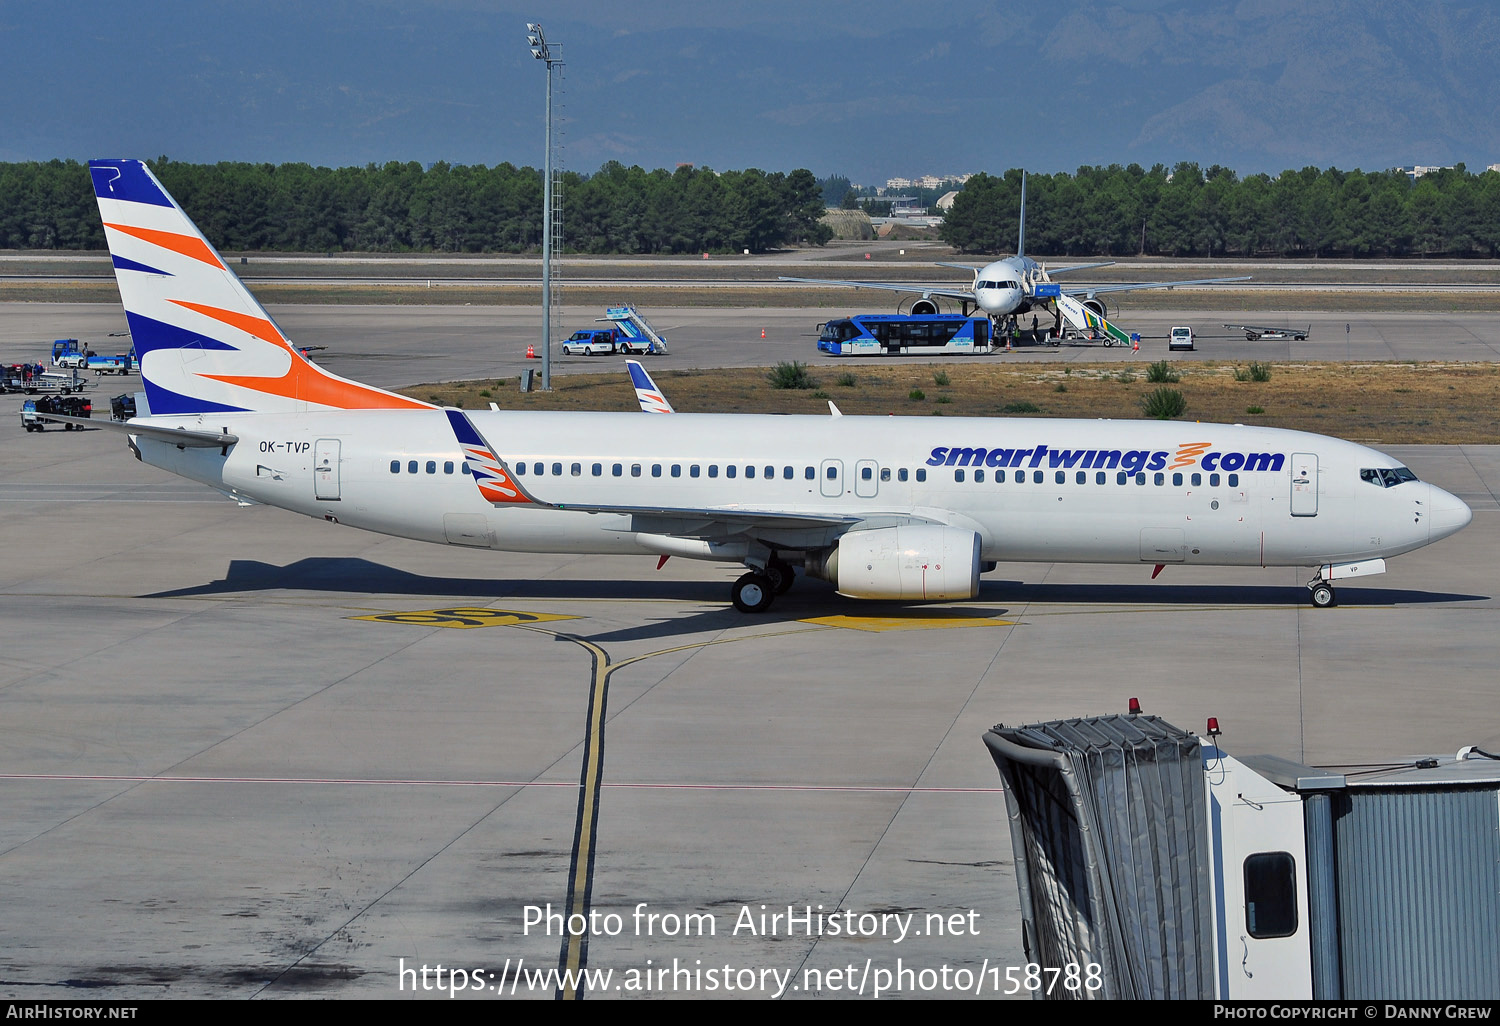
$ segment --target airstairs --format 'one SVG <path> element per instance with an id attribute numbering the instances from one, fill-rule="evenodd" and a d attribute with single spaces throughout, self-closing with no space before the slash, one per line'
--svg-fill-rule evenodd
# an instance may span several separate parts
<path id="1" fill-rule="evenodd" d="M 636 343 L 638 349 L 640 342 L 646 342 L 645 352 L 664 355 L 668 352 L 666 341 L 634 307 L 630 306 L 607 307 L 605 317 L 598 320 L 613 322 L 621 332 Z"/>
<path id="2" fill-rule="evenodd" d="M 1128 334 L 1071 296 L 1059 293 L 1055 300 L 1063 316 L 1075 330 L 1087 338 L 1100 341 L 1106 346 L 1124 345 L 1129 347 L 1132 343 Z"/>

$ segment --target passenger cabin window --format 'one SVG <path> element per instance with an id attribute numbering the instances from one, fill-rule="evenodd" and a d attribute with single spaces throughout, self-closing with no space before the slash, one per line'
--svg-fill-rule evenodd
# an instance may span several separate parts
<path id="1" fill-rule="evenodd" d="M 393 474 L 400 474 L 400 460 L 392 460 L 390 463 L 390 472 Z"/>
<path id="2" fill-rule="evenodd" d="M 418 461 L 413 460 L 408 462 L 407 468 L 409 473 L 416 474 L 418 471 Z"/>
<path id="3" fill-rule="evenodd" d="M 443 465 L 443 473 L 450 475 L 454 473 L 455 467 L 454 461 L 445 461 Z"/>
<path id="4" fill-rule="evenodd" d="M 1292 855 L 1285 852 L 1251 854 L 1244 862 L 1245 917 L 1247 930 L 1256 939 L 1292 936 L 1297 932 L 1296 864 Z"/>

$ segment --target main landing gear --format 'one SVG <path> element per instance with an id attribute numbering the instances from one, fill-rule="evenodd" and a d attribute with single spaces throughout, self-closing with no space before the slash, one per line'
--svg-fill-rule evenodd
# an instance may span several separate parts
<path id="1" fill-rule="evenodd" d="M 792 566 L 779 558 L 774 557 L 768 561 L 763 569 L 753 569 L 739 578 L 731 588 L 731 598 L 736 608 L 745 613 L 760 613 L 768 609 L 775 597 L 788 591 L 795 581 L 795 572 Z"/>

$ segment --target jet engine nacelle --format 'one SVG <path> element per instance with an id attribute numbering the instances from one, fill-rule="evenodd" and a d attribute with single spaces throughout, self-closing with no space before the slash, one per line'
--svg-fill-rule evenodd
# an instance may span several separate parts
<path id="1" fill-rule="evenodd" d="M 1090 310 L 1102 318 L 1107 318 L 1108 315 L 1106 303 L 1102 300 L 1097 298 L 1089 298 L 1080 302 L 1082 306 Z"/>
<path id="2" fill-rule="evenodd" d="M 930 316 L 938 314 L 940 311 L 938 303 L 934 300 L 927 298 L 916 299 L 911 305 L 910 310 L 910 315 L 921 316 Z"/>
<path id="3" fill-rule="evenodd" d="M 941 600 L 970 599 L 977 595 L 981 568 L 979 535 L 974 531 L 938 525 L 905 525 L 896 527 L 846 533 L 820 563 L 809 561 L 809 572 L 834 583 L 839 593 L 852 598 L 898 600 Z"/>

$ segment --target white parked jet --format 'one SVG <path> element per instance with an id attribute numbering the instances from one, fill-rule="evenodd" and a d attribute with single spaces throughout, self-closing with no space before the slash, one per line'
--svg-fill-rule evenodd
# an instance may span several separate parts
<path id="1" fill-rule="evenodd" d="M 1107 317 L 1107 305 L 1099 296 L 1110 293 L 1147 289 L 1171 288 L 1190 285 L 1217 284 L 1246 280 L 1248 276 L 1151 283 L 1098 284 L 1065 289 L 1052 281 L 1049 275 L 1108 266 L 1114 261 L 1108 261 L 1049 268 L 1025 255 L 1025 177 L 1023 172 L 1017 254 L 980 266 L 939 261 L 937 266 L 952 267 L 972 272 L 973 282 L 970 288 L 931 288 L 911 284 L 779 277 L 781 281 L 877 289 L 916 294 L 921 297 L 910 307 L 913 314 L 934 314 L 939 312 L 934 297 L 959 301 L 966 316 L 972 306 L 986 314 L 997 324 L 1037 308 L 1056 304 L 1059 295 L 1078 298 L 1084 308 L 1101 318 Z"/>
<path id="2" fill-rule="evenodd" d="M 1470 509 L 1378 451 L 1325 436 L 1255 427 L 1152 422 L 870 417 L 464 411 L 442 408 L 335 376 L 298 353 L 142 162 L 95 161 L 90 168 L 150 407 L 120 428 L 139 459 L 235 496 L 353 527 L 445 544 L 502 550 L 681 556 L 747 565 L 731 596 L 745 612 L 762 611 L 793 582 L 795 565 L 857 599 L 938 600 L 975 598 L 981 572 L 1004 560 L 1206 565 L 1315 567 L 1313 603 L 1333 603 L 1333 580 L 1383 571 L 1384 559 L 1446 537 L 1470 522 Z"/>

